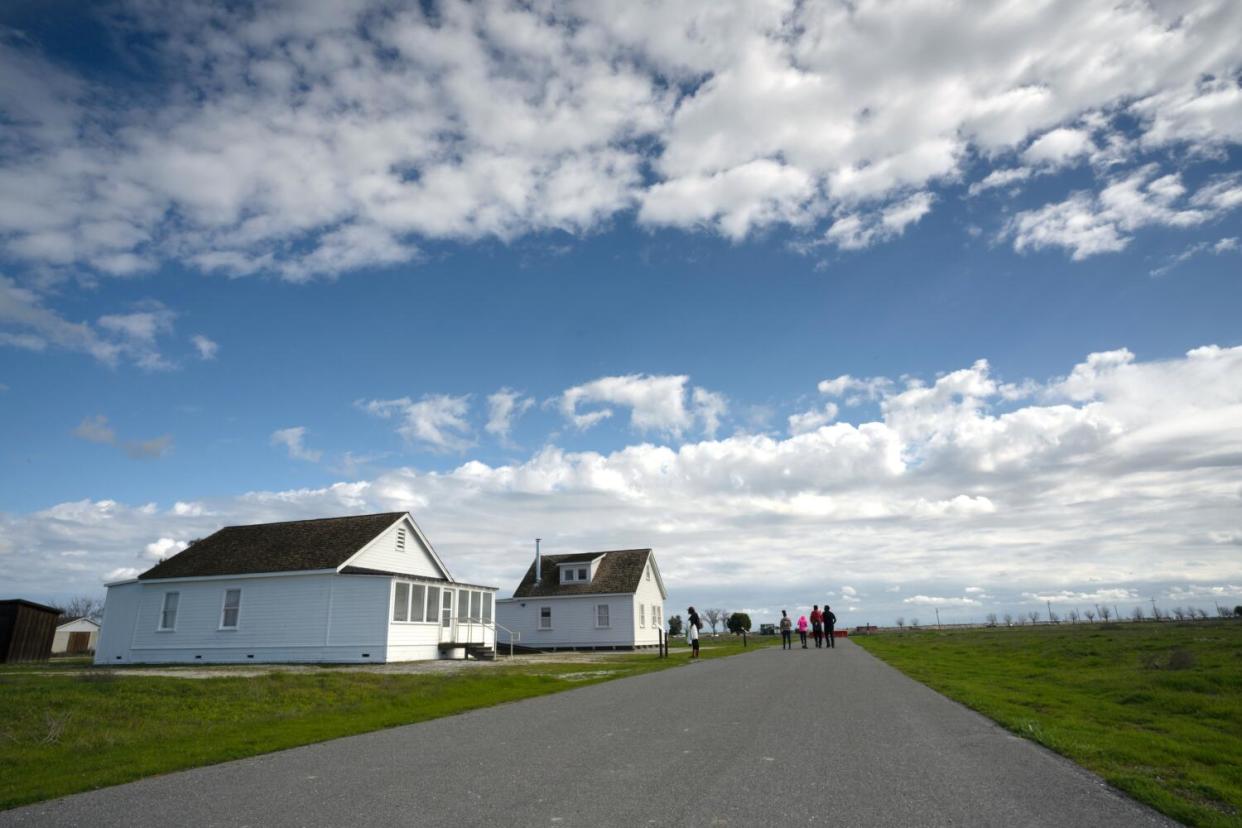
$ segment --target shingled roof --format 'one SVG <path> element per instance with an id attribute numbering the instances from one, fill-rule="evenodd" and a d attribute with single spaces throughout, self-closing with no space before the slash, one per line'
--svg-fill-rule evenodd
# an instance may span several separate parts
<path id="1" fill-rule="evenodd" d="M 533 561 L 515 591 L 513 598 L 544 597 L 593 594 L 634 593 L 638 588 L 646 565 L 652 553 L 651 548 L 542 556 L 543 582 L 536 584 Z M 603 555 L 594 578 L 589 582 L 559 583 L 557 564 L 591 561 Z"/>
<path id="2" fill-rule="evenodd" d="M 403 516 L 404 511 L 378 514 L 226 527 L 199 541 L 140 575 L 140 580 L 331 569 L 337 568 L 369 542 Z"/>

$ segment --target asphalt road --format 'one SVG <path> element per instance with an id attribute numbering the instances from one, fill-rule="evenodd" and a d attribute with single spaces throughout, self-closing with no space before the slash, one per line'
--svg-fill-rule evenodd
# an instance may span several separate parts
<path id="1" fill-rule="evenodd" d="M 851 643 L 832 650 L 769 649 L 408 726 L 160 777 L 0 813 L 0 826 L 33 825 L 473 826 L 575 826 L 831 824 L 853 826 L 1126 826 L 1171 825 L 1164 818 L 1108 788 L 1098 778 L 899 674 Z"/>

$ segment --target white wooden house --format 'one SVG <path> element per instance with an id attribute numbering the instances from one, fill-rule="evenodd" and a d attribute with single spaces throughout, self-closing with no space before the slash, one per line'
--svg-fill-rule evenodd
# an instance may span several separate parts
<path id="1" fill-rule="evenodd" d="M 521 636 L 517 642 L 523 647 L 539 649 L 626 649 L 657 645 L 664 622 L 664 604 L 667 596 L 654 555 L 650 548 L 537 556 L 511 598 L 497 600 L 497 623 Z M 502 647 L 509 633 L 501 632 Z"/>
<path id="2" fill-rule="evenodd" d="M 58 625 L 55 630 L 51 653 L 56 654 L 85 654 L 94 651 L 97 646 L 100 628 L 98 623 L 88 618 L 77 618 Z"/>
<path id="3" fill-rule="evenodd" d="M 494 605 L 496 588 L 456 582 L 410 514 L 400 512 L 224 528 L 131 580 L 109 584 L 95 663 L 344 662 L 373 663 L 493 655 L 495 642 Z"/>

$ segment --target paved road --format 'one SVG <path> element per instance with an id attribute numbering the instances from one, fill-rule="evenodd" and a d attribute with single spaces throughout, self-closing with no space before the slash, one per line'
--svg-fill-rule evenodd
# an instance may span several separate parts
<path id="1" fill-rule="evenodd" d="M 0 814 L 0 825 L 118 825 L 393 826 L 398 825 L 579 826 L 828 824 L 854 826 L 1169 826 L 1162 817 L 1114 792 L 1092 775 L 904 677 L 851 643 L 830 651 L 769 649 L 414 725 L 155 778 Z"/>

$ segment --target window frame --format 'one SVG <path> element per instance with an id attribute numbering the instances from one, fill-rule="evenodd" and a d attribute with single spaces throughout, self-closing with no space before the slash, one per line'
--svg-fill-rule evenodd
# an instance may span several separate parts
<path id="1" fill-rule="evenodd" d="M 409 619 L 410 603 L 410 583 L 402 581 L 394 581 L 393 596 L 393 605 L 390 619 L 390 623 L 408 623 Z M 404 589 L 404 599 L 401 598 L 401 593 Z M 401 617 L 397 617 L 400 612 Z"/>
<path id="2" fill-rule="evenodd" d="M 415 583 L 411 582 L 409 591 L 410 599 L 409 623 L 424 623 L 426 598 L 427 589 L 425 584 Z M 420 597 L 418 608 L 418 614 L 416 618 L 414 602 L 416 593 Z"/>
<path id="3" fill-rule="evenodd" d="M 576 581 L 575 570 L 573 567 L 563 567 L 561 570 L 561 579 L 562 583 L 568 583 Z"/>
<path id="4" fill-rule="evenodd" d="M 427 596 L 424 614 L 422 619 L 424 623 L 440 624 L 441 603 L 442 601 L 441 592 L 441 587 L 437 585 L 429 585 L 427 589 Z M 434 591 L 434 602 L 431 596 Z M 431 617 L 427 616 L 431 613 Z"/>
<path id="5" fill-rule="evenodd" d="M 611 629 L 611 619 L 610 604 L 604 603 L 595 605 L 595 629 Z M 600 610 L 604 611 L 604 623 L 600 623 Z"/>
<path id="6" fill-rule="evenodd" d="M 162 598 L 161 607 L 157 621 L 157 632 L 175 632 L 177 623 L 179 617 L 180 595 L 180 590 L 162 592 Z M 168 612 L 168 600 L 170 596 L 176 597 L 176 606 L 172 608 L 173 618 L 173 622 L 171 626 L 165 626 L 165 619 Z"/>
<path id="7" fill-rule="evenodd" d="M 235 631 L 239 629 L 240 625 L 240 617 L 242 601 L 242 587 L 229 587 L 224 590 L 222 598 L 221 609 L 219 619 L 218 631 Z M 235 607 L 236 615 L 233 625 L 229 626 L 225 625 L 225 616 L 228 609 L 228 597 L 231 592 L 237 593 L 237 603 Z"/>
<path id="8" fill-rule="evenodd" d="M 577 581 L 586 581 L 590 580 L 589 575 L 589 567 L 577 567 Z"/>
<path id="9" fill-rule="evenodd" d="M 638 603 L 639 613 L 639 628 L 646 628 L 646 605 L 642 603 Z"/>
<path id="10" fill-rule="evenodd" d="M 552 630 L 552 606 L 540 606 L 537 626 L 537 630 L 542 631 Z M 547 622 L 545 626 L 545 617 Z"/>

